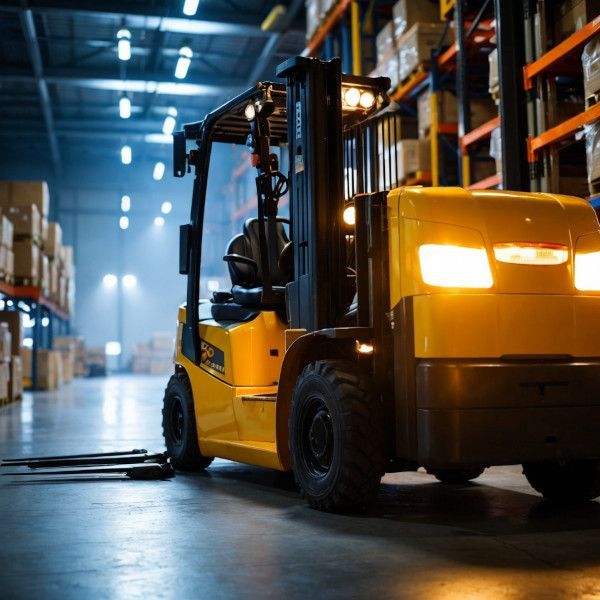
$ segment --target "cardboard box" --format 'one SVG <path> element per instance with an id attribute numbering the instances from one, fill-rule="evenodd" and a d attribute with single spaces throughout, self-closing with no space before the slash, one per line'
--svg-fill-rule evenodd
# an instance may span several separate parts
<path id="1" fill-rule="evenodd" d="M 377 150 L 379 155 L 390 148 L 395 148 L 396 143 L 402 139 L 417 139 L 418 128 L 417 127 L 417 119 L 401 115 L 398 113 L 391 113 L 379 119 L 377 126 Z"/>
<path id="2" fill-rule="evenodd" d="M 588 196 L 588 183 L 586 177 L 579 177 L 565 176 L 561 175 L 559 178 L 559 184 L 558 193 L 584 198 Z"/>
<path id="3" fill-rule="evenodd" d="M 79 377 L 85 376 L 87 372 L 86 365 L 86 352 L 84 340 L 81 336 L 55 336 L 53 339 L 53 348 L 65 353 L 72 353 L 74 360 L 74 376 Z"/>
<path id="4" fill-rule="evenodd" d="M 55 300 L 59 297 L 59 271 L 57 263 L 53 260 L 49 260 L 49 271 L 50 283 L 49 288 L 50 290 L 49 297 Z"/>
<path id="5" fill-rule="evenodd" d="M 389 21 L 380 30 L 376 37 L 377 64 L 382 64 L 388 55 L 396 52 L 396 47 L 394 33 L 394 25 L 393 21 Z"/>
<path id="6" fill-rule="evenodd" d="M 418 171 L 429 171 L 431 167 L 430 157 L 431 159 L 430 140 L 426 139 L 421 139 L 417 140 L 401 140 L 397 145 L 398 177 L 401 182 Z"/>
<path id="7" fill-rule="evenodd" d="M 584 77 L 584 94 L 586 102 L 600 92 L 600 35 L 598 35 L 585 45 L 582 55 L 582 62 Z"/>
<path id="8" fill-rule="evenodd" d="M 74 251 L 73 246 L 69 245 L 63 245 L 63 267 L 65 275 L 69 278 L 72 278 L 74 274 Z"/>
<path id="9" fill-rule="evenodd" d="M 419 22 L 438 22 L 440 17 L 439 2 L 432 0 L 400 0 L 393 6 L 393 14 L 394 32 L 395 38 L 399 40 L 412 26 Z"/>
<path id="10" fill-rule="evenodd" d="M 6 323 L 11 335 L 11 350 L 10 354 L 13 356 L 20 355 L 22 349 L 23 337 L 23 329 L 21 312 L 18 310 L 2 310 L 0 313 L 0 323 Z"/>
<path id="11" fill-rule="evenodd" d="M 440 123 L 457 123 L 457 109 L 456 98 L 450 91 L 444 90 L 437 93 L 438 101 L 438 117 Z M 418 134 L 419 138 L 426 138 L 431 126 L 431 96 L 429 92 L 424 92 L 419 96 L 417 101 L 418 123 Z"/>
<path id="12" fill-rule="evenodd" d="M 564 0 L 561 2 L 557 3 L 554 9 L 554 44 L 556 45 L 580 29 L 600 14 L 600 0 Z"/>
<path id="13" fill-rule="evenodd" d="M 50 269 L 49 260 L 47 256 L 41 252 L 39 254 L 39 277 L 40 287 L 44 296 L 50 296 Z"/>
<path id="14" fill-rule="evenodd" d="M 42 217 L 40 223 L 40 232 L 42 244 L 43 245 L 47 242 L 48 236 L 48 229 L 49 223 L 47 217 Z"/>
<path id="15" fill-rule="evenodd" d="M 172 334 L 166 333 L 155 333 L 152 335 L 151 346 L 153 351 L 166 351 L 173 352 L 174 346 L 174 338 Z"/>
<path id="16" fill-rule="evenodd" d="M 10 181 L 2 183 L 2 191 L 0 191 L 0 202 L 3 207 L 11 206 L 16 207 L 27 207 L 31 205 L 36 205 L 41 216 L 47 216 L 49 212 L 49 195 L 48 186 L 45 181 Z"/>
<path id="17" fill-rule="evenodd" d="M 407 78 L 421 65 L 428 65 L 431 57 L 431 50 L 438 47 L 441 36 L 444 32 L 445 24 L 441 23 L 415 23 L 404 35 L 397 43 L 399 56 L 399 78 L 401 83 Z"/>
<path id="18" fill-rule="evenodd" d="M 12 351 L 12 338 L 8 323 L 4 322 L 0 322 L 0 362 L 10 362 Z"/>
<path id="19" fill-rule="evenodd" d="M 6 250 L 5 265 L 5 273 L 12 278 L 14 275 L 14 252 L 11 250 Z"/>
<path id="20" fill-rule="evenodd" d="M 61 352 L 60 354 L 62 361 L 62 369 L 63 383 L 69 383 L 73 380 L 74 376 L 75 364 L 75 359 L 74 352 Z"/>
<path id="21" fill-rule="evenodd" d="M 10 362 L 9 377 L 9 399 L 12 401 L 22 398 L 23 392 L 23 364 L 21 356 L 13 355 Z"/>
<path id="22" fill-rule="evenodd" d="M 7 214 L 3 214 L 0 218 L 0 244 L 4 246 L 8 249 L 12 249 L 14 233 L 14 228 L 12 223 L 6 215 Z"/>
<path id="23" fill-rule="evenodd" d="M 390 90 L 394 90 L 398 86 L 400 81 L 399 76 L 399 64 L 397 51 L 388 55 L 382 63 L 378 64 L 377 69 L 377 76 L 386 77 L 390 78 Z"/>
<path id="24" fill-rule="evenodd" d="M 52 390 L 56 389 L 62 385 L 63 379 L 62 357 L 61 353 L 54 350 L 37 349 L 37 387 L 44 390 Z"/>
<path id="25" fill-rule="evenodd" d="M 40 224 L 40 214 L 37 205 L 30 205 L 28 206 L 16 207 L 10 206 L 3 209 L 4 213 L 12 223 L 14 231 L 15 238 L 31 238 L 35 240 L 40 240 L 41 233 Z"/>
<path id="26" fill-rule="evenodd" d="M 62 229 L 59 223 L 53 222 L 48 222 L 48 232 L 47 239 L 44 245 L 45 252 L 49 258 L 54 259 L 60 259 L 60 249 L 62 245 Z"/>
<path id="27" fill-rule="evenodd" d="M 32 367 L 32 352 L 31 348 L 22 347 L 20 350 L 20 355 L 22 360 L 23 382 L 23 387 L 31 387 Z"/>
<path id="28" fill-rule="evenodd" d="M 39 247 L 31 240 L 16 240 L 14 243 L 14 277 L 21 280 L 26 279 L 33 283 L 37 283 L 39 279 Z"/>

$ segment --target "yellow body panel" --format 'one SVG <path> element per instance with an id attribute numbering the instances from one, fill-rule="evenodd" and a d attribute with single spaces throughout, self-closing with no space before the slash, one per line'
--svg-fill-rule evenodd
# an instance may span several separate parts
<path id="1" fill-rule="evenodd" d="M 285 348 L 285 328 L 274 312 L 264 311 L 250 322 L 230 325 L 223 325 L 209 318 L 201 320 L 199 327 L 202 346 L 202 365 L 196 366 L 181 353 L 181 324 L 185 317 L 185 309 L 180 307 L 176 363 L 184 368 L 189 376 L 193 391 L 198 438 L 201 452 L 207 456 L 215 456 L 262 466 L 281 469 L 277 453 L 275 433 L 275 402 L 249 399 L 251 397 L 277 394 L 277 385 Z"/>
<path id="2" fill-rule="evenodd" d="M 487 191 L 469 192 L 460 188 L 409 188 L 394 189 L 388 196 L 388 209 L 390 268 L 390 301 L 393 308 L 404 298 L 413 297 L 415 354 L 417 358 L 486 358 L 518 355 L 591 357 L 600 355 L 600 293 L 578 293 L 573 284 L 573 252 L 577 239 L 598 229 L 598 222 L 589 204 L 581 199 L 562 195 Z M 426 285 L 422 280 L 418 252 L 421 244 L 447 244 L 485 248 L 494 280 L 491 289 L 452 289 Z M 536 242 L 565 244 L 570 250 L 566 264 L 541 266 L 521 265 L 496 262 L 492 245 L 506 242 Z"/>

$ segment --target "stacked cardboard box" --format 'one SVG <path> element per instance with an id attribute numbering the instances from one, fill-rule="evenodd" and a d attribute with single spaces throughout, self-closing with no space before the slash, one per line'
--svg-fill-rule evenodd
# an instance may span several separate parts
<path id="1" fill-rule="evenodd" d="M 63 362 L 69 362 L 65 371 L 65 380 L 68 374 L 67 370 L 72 371 L 72 377 L 83 377 L 87 375 L 86 356 L 85 344 L 83 338 L 78 336 L 55 336 L 53 339 L 53 345 L 54 349 L 60 351 L 63 355 Z"/>
<path id="2" fill-rule="evenodd" d="M 12 346 L 11 334 L 7 323 L 0 323 L 0 404 L 3 404 L 9 401 L 10 397 L 9 392 L 10 370 L 10 365 Z"/>
<path id="3" fill-rule="evenodd" d="M 86 348 L 86 365 L 87 375 L 91 377 L 98 376 L 105 376 L 107 369 L 107 361 L 105 349 L 104 347 L 99 346 L 97 347 L 90 347 Z"/>
<path id="4" fill-rule="evenodd" d="M 600 14 L 600 0 L 561 0 L 563 1 L 554 3 L 554 12 L 553 16 L 554 32 L 554 44 L 555 46 L 574 33 L 579 30 L 589 22 Z"/>
<path id="5" fill-rule="evenodd" d="M 600 34 L 589 42 L 584 48 L 582 55 L 582 62 L 584 77 L 584 95 L 586 103 L 586 109 L 600 100 Z"/>
<path id="6" fill-rule="evenodd" d="M 72 247 L 62 245 L 62 229 L 60 224 L 48 221 L 49 205 L 49 194 L 46 182 L 29 182 L 11 181 L 0 183 L 0 207 L 4 216 L 8 218 L 14 229 L 14 243 L 11 249 L 7 243 L 11 236 L 10 232 L 5 233 L 4 221 L 0 220 L 0 274 L 14 272 L 14 279 L 17 284 L 35 286 L 40 288 L 43 295 L 49 298 L 66 312 L 70 312 L 74 303 L 74 264 Z"/>
<path id="7" fill-rule="evenodd" d="M 160 333 L 154 333 L 149 343 L 136 344 L 133 349 L 132 356 L 132 372 L 140 374 L 163 375 L 172 373 L 173 369 L 173 356 L 174 342 L 172 334 Z"/>

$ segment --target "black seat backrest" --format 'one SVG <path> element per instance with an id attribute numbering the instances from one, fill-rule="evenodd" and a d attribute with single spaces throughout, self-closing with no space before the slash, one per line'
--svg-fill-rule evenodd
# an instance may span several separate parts
<path id="1" fill-rule="evenodd" d="M 237 285 L 247 288 L 262 287 L 262 278 L 260 257 L 259 222 L 257 218 L 251 218 L 245 222 L 242 234 L 235 236 L 230 242 L 227 249 L 227 254 L 238 254 L 254 260 L 259 268 L 255 276 L 254 267 L 238 262 L 228 262 L 232 285 Z M 277 217 L 276 234 L 277 256 L 279 257 L 289 241 L 285 226 L 288 222 L 287 218 Z M 282 272 L 278 263 L 270 264 L 271 284 L 279 287 L 289 282 L 289 274 Z M 268 228 L 265 222 L 265 231 L 268 240 Z"/>

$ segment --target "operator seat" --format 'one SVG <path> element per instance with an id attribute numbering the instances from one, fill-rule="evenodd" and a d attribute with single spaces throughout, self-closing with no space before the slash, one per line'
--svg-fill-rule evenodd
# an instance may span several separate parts
<path id="1" fill-rule="evenodd" d="M 227 262 L 232 283 L 232 294 L 234 302 L 242 306 L 263 309 L 275 309 L 285 307 L 285 286 L 291 279 L 290 269 L 280 259 L 288 257 L 291 246 L 285 227 L 289 223 L 289 219 L 282 217 L 277 217 L 276 230 L 276 243 L 278 262 L 270 265 L 271 282 L 275 300 L 273 304 L 265 305 L 262 300 L 263 283 L 261 270 L 259 233 L 260 224 L 257 218 L 248 219 L 244 224 L 243 233 L 237 235 L 230 241 L 225 258 Z M 265 222 L 265 231 L 268 240 L 268 227 Z"/>

